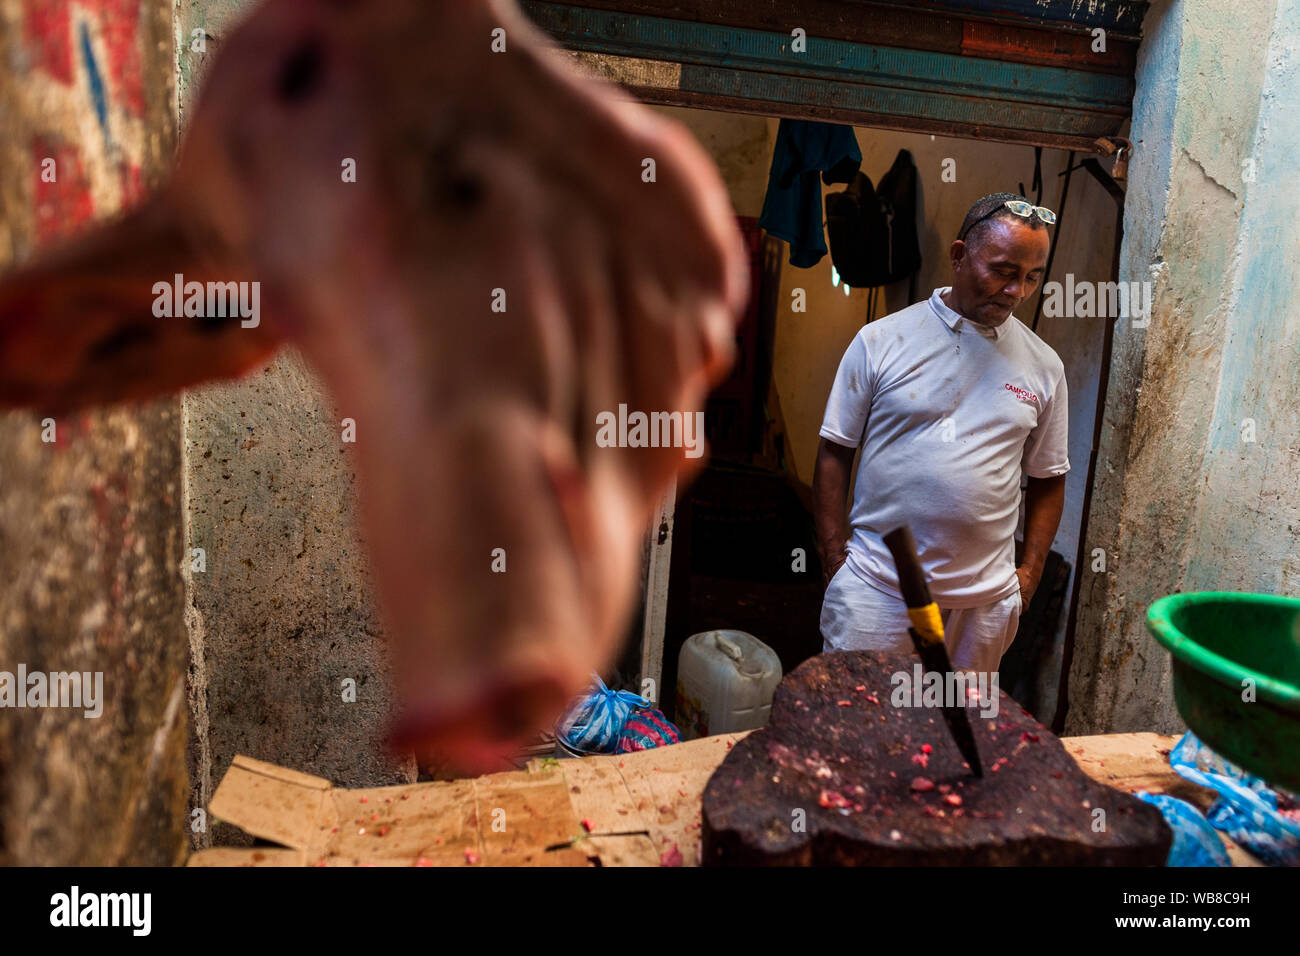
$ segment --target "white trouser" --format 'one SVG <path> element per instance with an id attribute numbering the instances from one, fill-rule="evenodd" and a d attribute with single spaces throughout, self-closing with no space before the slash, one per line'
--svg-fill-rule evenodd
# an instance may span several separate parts
<path id="1" fill-rule="evenodd" d="M 870 585 L 851 570 L 846 561 L 831 579 L 824 598 L 820 621 L 825 650 L 913 650 L 906 606 L 903 601 Z M 939 601 L 947 650 L 954 669 L 994 672 L 998 669 L 1002 656 L 1014 640 L 1022 608 L 1018 591 L 1005 598 L 979 607 L 947 609 Z"/>

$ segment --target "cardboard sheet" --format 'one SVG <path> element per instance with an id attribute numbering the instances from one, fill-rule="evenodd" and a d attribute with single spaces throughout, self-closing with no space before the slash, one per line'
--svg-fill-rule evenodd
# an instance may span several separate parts
<path id="1" fill-rule="evenodd" d="M 567 852 L 547 860 L 548 847 L 559 853 L 579 835 L 563 776 L 555 766 L 527 772 L 497 774 L 474 779 L 359 790 L 335 789 L 328 781 L 241 756 L 237 756 L 211 801 L 211 814 L 258 837 L 282 844 L 287 850 L 203 850 L 192 857 L 189 865 L 316 865 L 339 866 L 390 865 L 587 865 L 587 856 Z"/>
<path id="2" fill-rule="evenodd" d="M 284 848 L 213 848 L 192 855 L 191 866 L 414 866 L 660 865 L 661 861 L 695 866 L 699 859 L 700 799 L 706 781 L 738 735 L 727 735 L 642 753 L 575 760 L 534 759 L 525 771 L 495 774 L 473 779 L 359 790 L 335 789 L 329 781 L 243 756 L 236 757 L 211 801 L 211 815 Z"/>

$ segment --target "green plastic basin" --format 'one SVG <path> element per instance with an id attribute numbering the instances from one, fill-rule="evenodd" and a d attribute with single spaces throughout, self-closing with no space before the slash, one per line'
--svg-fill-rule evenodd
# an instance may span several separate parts
<path id="1" fill-rule="evenodd" d="M 1156 601 L 1148 611 L 1147 626 L 1157 641 L 1172 653 L 1175 705 L 1192 731 L 1217 753 L 1269 782 L 1293 790 L 1300 789 L 1300 599 L 1238 592 L 1200 592 L 1167 596 Z M 1253 682 L 1254 702 L 1242 700 L 1248 681 Z"/>

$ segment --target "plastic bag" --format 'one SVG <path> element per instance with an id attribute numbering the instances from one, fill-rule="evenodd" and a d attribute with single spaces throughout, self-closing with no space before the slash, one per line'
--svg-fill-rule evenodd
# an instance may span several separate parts
<path id="1" fill-rule="evenodd" d="M 574 750 L 585 753 L 613 753 L 617 747 L 625 724 L 634 708 L 650 707 L 650 701 L 628 691 L 610 691 L 597 674 L 593 674 L 594 689 L 575 699 L 557 725 L 556 733 L 564 743 Z"/>
<path id="2" fill-rule="evenodd" d="M 1197 808 L 1183 800 L 1168 795 L 1137 792 L 1136 797 L 1157 807 L 1173 832 L 1173 841 L 1165 865 L 1171 867 L 1211 867 L 1230 866 L 1231 862 L 1218 834 Z"/>
<path id="3" fill-rule="evenodd" d="M 665 717 L 659 709 L 648 708 L 630 715 L 624 727 L 618 746 L 619 754 L 652 749 L 681 742 L 681 734 L 677 727 Z"/>
<path id="4" fill-rule="evenodd" d="M 1282 814 L 1279 809 L 1279 794 L 1261 779 L 1250 774 L 1218 755 L 1189 731 L 1183 736 L 1170 753 L 1170 763 L 1175 772 L 1192 782 L 1216 791 L 1220 796 L 1206 815 L 1209 822 L 1267 864 L 1292 866 L 1300 865 L 1300 823 Z"/>

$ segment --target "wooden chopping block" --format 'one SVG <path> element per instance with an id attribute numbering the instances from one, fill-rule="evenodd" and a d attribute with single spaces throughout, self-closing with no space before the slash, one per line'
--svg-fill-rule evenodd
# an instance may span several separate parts
<path id="1" fill-rule="evenodd" d="M 982 708 L 970 699 L 967 709 L 985 770 L 982 779 L 971 775 L 935 706 L 910 706 L 917 659 L 912 653 L 827 652 L 804 663 L 784 679 L 776 691 L 770 723 L 738 742 L 709 781 L 703 797 L 703 865 L 1163 865 L 1173 838 L 1158 809 L 1095 781 L 1082 772 L 1058 739 L 1001 691 L 994 716 L 991 695 Z"/>

